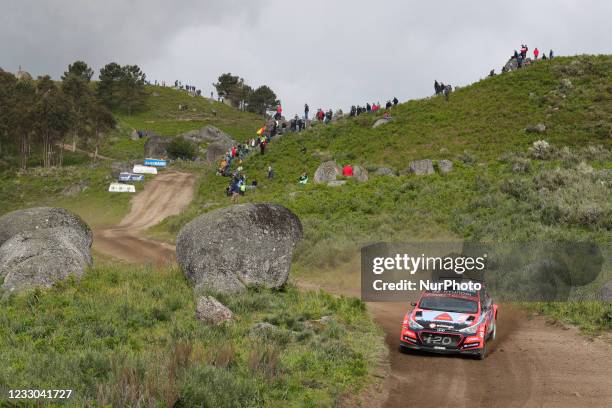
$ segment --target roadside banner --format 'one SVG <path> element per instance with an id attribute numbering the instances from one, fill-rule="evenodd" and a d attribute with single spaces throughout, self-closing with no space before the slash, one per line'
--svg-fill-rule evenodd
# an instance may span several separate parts
<path id="1" fill-rule="evenodd" d="M 162 167 L 166 167 L 167 165 L 167 161 L 163 159 L 159 159 L 147 158 L 144 161 L 144 165 L 147 166 Z"/>
<path id="2" fill-rule="evenodd" d="M 120 192 L 135 193 L 136 191 L 135 187 L 136 186 L 127 184 L 119 183 L 111 183 L 109 187 L 109 192 Z"/>
<path id="3" fill-rule="evenodd" d="M 148 166 L 138 165 L 134 165 L 133 169 L 133 173 L 140 174 L 152 174 L 156 175 L 157 173 L 157 168 Z"/>

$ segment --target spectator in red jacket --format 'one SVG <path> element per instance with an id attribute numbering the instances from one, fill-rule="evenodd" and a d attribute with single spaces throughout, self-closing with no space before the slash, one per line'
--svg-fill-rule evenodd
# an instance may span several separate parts
<path id="1" fill-rule="evenodd" d="M 348 164 L 343 167 L 343 176 L 348 177 L 352 177 L 353 175 L 353 167 L 349 164 Z"/>
<path id="2" fill-rule="evenodd" d="M 534 59 L 537 60 L 539 55 L 539 51 L 537 47 L 536 47 L 533 52 L 534 56 Z"/>

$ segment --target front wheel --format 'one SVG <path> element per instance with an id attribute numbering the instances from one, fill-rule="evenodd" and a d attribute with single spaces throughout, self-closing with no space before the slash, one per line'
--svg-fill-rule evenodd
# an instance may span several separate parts
<path id="1" fill-rule="evenodd" d="M 488 341 L 485 340 L 484 343 L 483 348 L 482 348 L 477 356 L 479 360 L 484 360 L 486 357 L 488 350 Z"/>
<path id="2" fill-rule="evenodd" d="M 496 319 L 493 324 L 493 329 L 491 335 L 491 340 L 495 340 L 496 338 L 496 330 L 497 324 Z"/>

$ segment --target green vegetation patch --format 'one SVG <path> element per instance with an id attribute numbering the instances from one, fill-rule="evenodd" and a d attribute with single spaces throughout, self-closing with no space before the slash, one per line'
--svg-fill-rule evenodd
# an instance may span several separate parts
<path id="1" fill-rule="evenodd" d="M 103 266 L 91 269 L 80 281 L 70 280 L 59 283 L 53 289 L 2 296 L 0 322 L 0 395 L 6 396 L 8 389 L 57 388 L 74 389 L 74 398 L 67 403 L 72 406 L 96 405 L 133 406 L 143 403 L 154 406 L 256 407 L 261 406 L 334 406 L 343 393 L 356 391 L 365 385 L 369 374 L 376 366 L 384 347 L 380 330 L 372 322 L 362 301 L 350 298 L 336 298 L 322 292 L 301 292 L 291 286 L 282 291 L 252 290 L 240 295 L 218 296 L 235 314 L 235 322 L 210 327 L 195 319 L 195 295 L 178 269 L 160 269 Z M 255 332 L 250 329 L 257 322 L 269 322 L 277 327 L 272 331 Z"/>

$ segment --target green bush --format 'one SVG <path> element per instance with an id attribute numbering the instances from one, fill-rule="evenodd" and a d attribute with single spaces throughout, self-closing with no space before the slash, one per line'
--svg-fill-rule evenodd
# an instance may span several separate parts
<path id="1" fill-rule="evenodd" d="M 168 156 L 172 159 L 193 160 L 197 157 L 197 146 L 192 142 L 188 140 L 181 136 L 172 139 L 172 141 L 168 144 L 167 149 Z"/>

